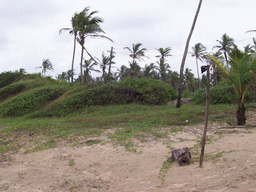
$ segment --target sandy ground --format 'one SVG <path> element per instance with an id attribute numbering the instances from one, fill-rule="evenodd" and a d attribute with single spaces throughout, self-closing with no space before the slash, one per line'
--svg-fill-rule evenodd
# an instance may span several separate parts
<path id="1" fill-rule="evenodd" d="M 152 139 L 149 141 L 138 144 L 137 152 L 126 151 L 124 146 L 114 146 L 106 141 L 106 145 L 99 144 L 95 144 L 91 146 L 82 145 L 73 147 L 62 147 L 54 148 L 32 153 L 24 154 L 24 148 L 21 148 L 6 159 L 0 160 L 0 191 L 16 191 L 29 192 L 35 191 L 48 192 L 85 191 L 122 191 L 126 192 L 149 191 L 232 191 L 256 191 L 256 129 L 253 127 L 249 129 L 243 128 L 223 128 L 229 125 L 214 123 L 210 123 L 208 131 L 209 140 L 206 145 L 205 152 L 208 156 L 203 163 L 203 168 L 199 168 L 199 160 L 195 157 L 199 157 L 200 148 L 195 148 L 191 149 L 193 162 L 189 165 L 184 166 L 180 166 L 175 162 L 169 165 L 169 169 L 167 173 L 160 171 L 163 166 L 163 162 L 167 160 L 171 155 L 167 144 L 177 149 L 185 147 L 192 147 L 199 142 L 204 125 L 184 126 L 181 132 L 175 133 L 170 133 L 169 138 L 157 139 Z M 253 126 L 256 126 L 256 112 L 250 112 L 247 123 Z"/>

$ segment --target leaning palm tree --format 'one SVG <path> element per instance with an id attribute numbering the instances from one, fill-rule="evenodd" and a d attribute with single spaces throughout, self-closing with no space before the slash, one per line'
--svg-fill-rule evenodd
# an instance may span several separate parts
<path id="1" fill-rule="evenodd" d="M 96 37 L 105 38 L 111 41 L 113 41 L 111 39 L 103 35 L 99 35 L 98 33 L 104 33 L 104 31 L 100 28 L 99 24 L 103 22 L 103 19 L 99 17 L 94 17 L 93 18 L 94 14 L 98 13 L 97 11 L 93 11 L 89 13 L 89 7 L 86 7 L 83 11 L 78 14 L 77 19 L 77 25 L 79 33 L 79 37 L 77 37 L 77 40 L 82 47 L 81 56 L 80 68 L 81 76 L 81 82 L 82 86 L 84 84 L 83 71 L 82 65 L 83 57 L 83 51 L 86 50 L 84 46 L 86 36 L 87 37 L 91 37 L 95 38 Z"/>
<path id="2" fill-rule="evenodd" d="M 226 35 L 228 34 L 224 34 L 221 39 L 222 40 L 217 40 L 217 41 L 220 45 L 215 46 L 212 48 L 218 48 L 218 50 L 223 52 L 226 63 L 227 66 L 228 64 L 228 55 L 230 51 L 231 51 L 233 47 L 234 39 L 229 37 L 229 36 Z"/>
<path id="3" fill-rule="evenodd" d="M 74 39 L 73 54 L 72 58 L 71 71 L 72 72 L 71 77 L 71 82 L 73 82 L 73 78 L 74 74 L 73 75 L 74 69 L 74 61 L 75 57 L 76 45 L 76 41 L 78 30 L 77 22 L 77 18 L 78 14 L 76 13 L 75 13 L 71 20 L 72 28 L 64 28 L 60 29 L 59 34 L 63 33 L 62 32 L 62 31 L 67 30 L 70 32 L 68 33 L 74 35 Z"/>
<path id="4" fill-rule="evenodd" d="M 192 48 L 193 52 L 191 52 L 191 56 L 196 58 L 197 73 L 198 75 L 198 86 L 200 86 L 199 68 L 198 67 L 198 60 L 203 61 L 204 57 L 206 53 L 206 48 L 203 44 L 199 43 L 198 43 L 193 47 Z"/>
<path id="5" fill-rule="evenodd" d="M 228 80 L 233 84 L 233 87 L 237 95 L 238 103 L 238 108 L 236 114 L 237 120 L 237 124 L 240 125 L 245 125 L 246 121 L 245 112 L 245 108 L 243 103 L 245 95 L 249 87 L 252 80 L 253 80 L 256 68 L 256 56 L 252 59 L 248 54 L 238 50 L 236 46 L 233 47 L 235 47 L 231 53 L 229 55 L 231 68 L 229 69 L 225 68 L 223 64 L 219 62 L 216 58 L 210 55 L 209 56 L 209 57 L 218 67 L 223 73 Z"/>
<path id="6" fill-rule="evenodd" d="M 38 68 L 42 68 L 42 76 L 46 77 L 45 76 L 45 74 L 47 70 L 53 70 L 53 68 L 52 64 L 49 59 L 44 59 L 42 63 L 42 66 L 36 67 L 36 70 Z"/>
<path id="7" fill-rule="evenodd" d="M 159 70 L 161 77 L 162 81 L 166 82 L 164 81 L 166 81 L 166 76 L 168 68 L 170 68 L 170 67 L 168 63 L 166 63 L 166 57 L 173 56 L 169 53 L 171 52 L 171 48 L 170 47 L 164 48 L 166 49 L 162 48 L 158 48 L 157 51 L 159 51 L 160 55 L 155 56 L 160 58 L 159 62 L 158 60 L 157 62 L 159 65 Z"/>
<path id="8" fill-rule="evenodd" d="M 181 104 L 182 91 L 183 83 L 183 74 L 186 58 L 188 51 L 190 40 L 192 36 L 193 31 L 194 31 L 195 26 L 200 10 L 202 2 L 202 0 L 200 0 L 198 6 L 193 22 L 188 38 L 186 44 L 184 52 L 182 61 L 180 69 L 179 85 L 178 92 L 179 92 L 178 95 L 176 107 L 179 108 L 180 108 Z"/>
<path id="9" fill-rule="evenodd" d="M 123 48 L 129 50 L 131 54 L 129 55 L 132 59 L 132 63 L 134 63 L 137 61 L 135 60 L 141 61 L 141 60 L 145 61 L 144 60 L 143 58 L 147 56 L 145 56 L 145 51 L 148 51 L 146 50 L 148 49 L 144 48 L 139 49 L 141 48 L 139 47 L 143 45 L 140 43 L 136 43 L 138 44 L 133 44 L 132 47 L 132 49 L 128 48 L 130 47 L 125 47 Z"/>

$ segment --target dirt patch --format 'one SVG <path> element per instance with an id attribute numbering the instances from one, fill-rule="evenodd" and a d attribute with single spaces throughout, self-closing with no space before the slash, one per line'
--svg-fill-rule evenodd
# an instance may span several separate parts
<path id="1" fill-rule="evenodd" d="M 38 191 L 47 192 L 51 191 L 55 192 L 78 191 L 122 191 L 126 192 L 137 191 L 246 191 L 256 191 L 256 130 L 253 128 L 236 128 L 228 129 L 228 125 L 213 123 L 209 123 L 208 137 L 205 152 L 205 160 L 202 168 L 199 168 L 198 158 L 200 150 L 198 146 L 200 141 L 204 125 L 184 126 L 180 132 L 170 133 L 168 138 L 153 140 L 149 142 L 138 143 L 137 152 L 126 151 L 124 146 L 115 146 L 107 142 L 103 145 L 99 143 L 89 146 L 85 145 L 81 145 L 73 147 L 62 147 L 54 148 L 32 153 L 24 154 L 25 149 L 21 148 L 17 153 L 8 155 L 0 163 L 1 174 L 0 177 L 0 191 Z M 171 155 L 170 152 L 172 147 L 177 149 L 187 147 L 191 148 L 193 162 L 186 166 L 180 166 L 175 162 L 170 165 L 167 173 L 159 174 L 163 164 Z M 248 115 L 248 124 L 254 126 L 256 125 L 254 112 Z"/>

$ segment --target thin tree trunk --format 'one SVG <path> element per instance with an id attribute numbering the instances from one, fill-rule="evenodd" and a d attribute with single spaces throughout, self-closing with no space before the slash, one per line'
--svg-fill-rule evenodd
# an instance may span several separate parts
<path id="1" fill-rule="evenodd" d="M 80 69 L 81 77 L 80 75 L 81 79 L 81 85 L 84 85 L 84 80 L 83 69 L 82 65 L 83 57 L 83 53 L 84 47 L 82 43 L 82 49 L 81 56 Z"/>
<path id="2" fill-rule="evenodd" d="M 194 30 L 197 18 L 198 17 L 202 2 L 202 0 L 200 0 L 194 20 L 186 43 L 185 51 L 184 52 L 182 61 L 180 69 L 180 73 L 179 86 L 178 90 L 179 92 L 178 96 L 177 103 L 176 107 L 179 108 L 180 108 L 181 104 L 182 91 L 183 85 L 183 74 L 185 62 L 189 46 L 190 40 L 192 36 L 192 34 Z"/>
<path id="3" fill-rule="evenodd" d="M 228 66 L 228 62 L 227 55 L 226 51 L 224 51 L 224 55 L 226 62 L 227 67 Z"/>
<path id="4" fill-rule="evenodd" d="M 109 67 L 107 81 L 111 80 L 110 79 L 111 67 L 113 55 L 113 47 L 111 47 L 110 56 Z"/>
<path id="5" fill-rule="evenodd" d="M 244 125 L 246 124 L 245 109 L 244 104 L 241 102 L 239 102 L 238 107 L 237 114 L 236 112 L 237 120 L 237 124 L 240 125 Z"/>
<path id="6" fill-rule="evenodd" d="M 198 59 L 196 58 L 197 71 L 198 77 L 198 86 L 200 89 L 200 83 L 199 72 L 198 63 Z"/>
<path id="7" fill-rule="evenodd" d="M 210 82 L 209 73 L 209 65 L 207 65 L 207 86 L 206 101 L 206 105 L 205 120 L 205 124 L 203 133 L 202 142 L 202 146 L 201 150 L 200 159 L 199 167 L 201 168 L 203 163 L 204 152 L 206 137 L 208 122 L 209 111 L 209 107 L 210 103 L 209 102 L 210 96 L 209 89 L 210 85 L 209 80 Z"/>
<path id="8" fill-rule="evenodd" d="M 73 82 L 73 78 L 74 66 L 75 53 L 76 49 L 76 34 L 74 37 L 74 42 L 73 55 L 71 69 L 72 74 L 71 77 L 71 82 Z"/>

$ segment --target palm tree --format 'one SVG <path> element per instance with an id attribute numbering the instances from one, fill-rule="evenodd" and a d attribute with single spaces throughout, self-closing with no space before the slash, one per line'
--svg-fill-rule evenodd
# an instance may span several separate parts
<path id="1" fill-rule="evenodd" d="M 76 13 L 75 13 L 71 20 L 72 28 L 64 28 L 60 29 L 59 33 L 61 34 L 63 30 L 67 30 L 70 32 L 68 33 L 74 35 L 74 41 L 73 54 L 72 58 L 71 71 L 72 72 L 71 77 L 71 82 L 73 82 L 73 78 L 74 74 L 73 75 L 74 69 L 74 61 L 75 57 L 76 45 L 76 40 L 78 31 L 77 18 L 78 14 Z"/>
<path id="2" fill-rule="evenodd" d="M 79 33 L 79 37 L 77 37 L 77 41 L 79 42 L 82 47 L 81 56 L 80 68 L 81 76 L 81 82 L 82 86 L 84 84 L 83 71 L 82 66 L 83 56 L 83 52 L 85 49 L 84 45 L 86 36 L 87 37 L 94 37 L 92 38 L 99 37 L 109 39 L 111 42 L 112 40 L 107 37 L 103 35 L 99 35 L 98 33 L 104 33 L 104 31 L 100 28 L 99 23 L 103 23 L 103 19 L 99 17 L 94 17 L 93 18 L 94 14 L 99 13 L 96 11 L 92 11 L 94 12 L 89 13 L 89 7 L 86 7 L 83 11 L 78 14 L 77 19 L 77 24 Z"/>
<path id="3" fill-rule="evenodd" d="M 188 91 L 192 92 L 196 91 L 197 87 L 196 84 L 197 84 L 191 69 L 187 68 L 185 70 L 185 75 L 184 73 L 185 79 L 184 77 L 185 86 Z"/>
<path id="4" fill-rule="evenodd" d="M 57 76 L 57 79 L 60 81 L 65 81 L 69 78 L 68 77 L 66 72 L 63 72 Z"/>
<path id="5" fill-rule="evenodd" d="M 253 57 L 254 55 L 255 57 L 255 53 L 254 46 L 250 46 L 250 44 L 248 44 L 248 45 L 244 47 L 244 52 L 249 55 Z"/>
<path id="6" fill-rule="evenodd" d="M 118 72 L 116 73 L 118 73 L 118 77 L 116 77 L 121 79 L 119 80 L 123 80 L 123 79 L 128 77 L 128 67 L 124 65 L 123 64 L 120 68 L 119 70 L 118 68 Z"/>
<path id="7" fill-rule="evenodd" d="M 221 39 L 222 40 L 215 40 L 221 45 L 214 46 L 214 48 L 218 48 L 218 50 L 223 52 L 226 63 L 227 66 L 228 64 L 228 53 L 232 50 L 234 42 L 234 39 L 229 37 L 229 36 L 226 35 L 228 34 L 224 34 Z"/>
<path id="8" fill-rule="evenodd" d="M 97 58 L 95 59 L 99 60 L 97 62 L 100 66 L 100 67 L 102 70 L 102 75 L 101 80 L 103 80 L 106 84 L 107 80 L 106 73 L 107 66 L 109 66 L 111 61 L 110 56 L 105 56 L 104 52 L 102 52 L 102 56 L 101 60 Z"/>
<path id="9" fill-rule="evenodd" d="M 145 48 L 140 49 L 140 45 L 141 46 L 143 45 L 140 43 L 136 43 L 138 44 L 133 44 L 132 47 L 132 49 L 128 48 L 130 47 L 125 47 L 123 48 L 129 50 L 131 54 L 129 55 L 132 59 L 132 63 L 135 63 L 137 59 L 139 61 L 143 60 L 144 61 L 143 57 L 147 57 L 145 55 L 145 51 L 147 51 L 147 49 Z"/>
<path id="10" fill-rule="evenodd" d="M 169 47 L 166 48 L 165 49 L 163 48 L 158 48 L 157 51 L 159 51 L 160 55 L 155 56 L 157 57 L 161 57 L 160 58 L 159 62 L 157 62 L 159 65 L 159 69 L 161 76 L 162 81 L 164 81 L 165 83 L 166 79 L 166 75 L 168 68 L 170 68 L 169 64 L 167 63 L 166 62 L 165 58 L 173 55 L 170 54 L 171 50 L 171 48 Z"/>
<path id="11" fill-rule="evenodd" d="M 111 70 L 112 64 L 115 64 L 115 62 L 113 62 L 113 58 L 116 56 L 114 56 L 115 52 L 112 50 L 115 48 L 111 47 L 110 55 L 109 58 L 110 56 L 109 61 L 109 65 L 108 72 L 107 81 L 110 81 L 111 75 L 112 77 Z"/>
<path id="12" fill-rule="evenodd" d="M 36 67 L 36 70 L 38 68 L 42 68 L 42 76 L 45 76 L 46 71 L 49 70 L 53 70 L 53 68 L 52 64 L 49 59 L 44 59 L 42 63 L 42 66 Z"/>
<path id="13" fill-rule="evenodd" d="M 129 62 L 129 66 L 130 66 L 126 71 L 128 77 L 135 78 L 141 78 L 143 75 L 141 69 L 141 68 L 137 62 L 135 61 L 133 62 Z"/>
<path id="14" fill-rule="evenodd" d="M 186 58 L 188 51 L 190 40 L 192 36 L 192 34 L 194 30 L 195 26 L 200 10 L 202 2 L 202 0 L 200 0 L 198 6 L 193 22 L 188 38 L 186 44 L 184 52 L 182 61 L 180 69 L 179 87 L 178 91 L 179 91 L 177 100 L 177 104 L 176 107 L 179 108 L 180 108 L 181 102 L 182 93 L 183 79 L 183 74 L 185 63 Z"/>
<path id="15" fill-rule="evenodd" d="M 205 55 L 204 58 L 208 64 L 209 63 L 212 67 L 213 69 L 213 73 L 214 85 L 217 86 L 219 81 L 221 80 L 221 74 L 218 68 L 218 65 L 217 67 L 208 56 L 209 55 Z M 221 52 L 219 51 L 218 51 L 214 53 L 209 54 L 212 56 L 216 58 L 219 62 L 223 62 L 224 60 L 224 59 Z"/>
<path id="16" fill-rule="evenodd" d="M 94 60 L 90 58 L 89 60 L 84 60 L 84 64 L 83 66 L 85 69 L 84 73 L 85 79 L 85 83 L 88 83 L 89 82 L 89 78 L 90 74 L 93 70 L 95 72 L 99 72 L 101 71 L 96 69 L 93 67 L 97 65 L 96 61 L 95 63 Z"/>
<path id="17" fill-rule="evenodd" d="M 73 75 L 75 75 L 73 71 L 72 73 L 72 70 L 68 70 L 67 73 L 67 78 L 70 83 L 70 79 L 73 80 L 72 77 L 73 79 Z M 72 82 L 72 81 L 71 80 L 71 82 Z"/>
<path id="18" fill-rule="evenodd" d="M 146 78 L 154 78 L 154 79 L 158 78 L 158 75 L 156 71 L 154 70 L 157 69 L 157 68 L 154 63 L 150 63 L 149 65 L 146 64 L 143 70 L 143 76 Z"/>
<path id="19" fill-rule="evenodd" d="M 245 95 L 247 91 L 252 80 L 253 80 L 256 67 L 256 57 L 252 58 L 247 54 L 239 50 L 238 50 L 236 46 L 235 45 L 233 50 L 229 55 L 231 68 L 229 69 L 225 68 L 223 64 L 219 62 L 216 58 L 210 55 L 208 56 L 218 67 L 224 74 L 227 79 L 233 84 L 233 87 L 237 95 L 238 103 L 238 108 L 236 114 L 237 120 L 237 124 L 240 125 L 245 125 L 246 121 L 245 112 L 245 108 L 243 103 Z"/>
<path id="20" fill-rule="evenodd" d="M 197 73 L 198 75 L 198 85 L 200 88 L 200 82 L 199 71 L 198 64 L 198 60 L 203 61 L 204 57 L 204 56 L 206 53 L 206 47 L 200 43 L 198 43 L 193 47 L 192 48 L 193 52 L 191 52 L 191 56 L 196 58 Z"/>

